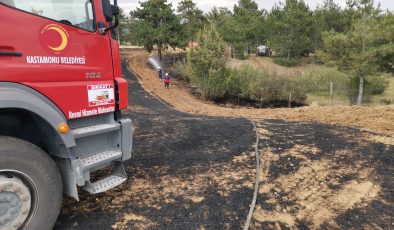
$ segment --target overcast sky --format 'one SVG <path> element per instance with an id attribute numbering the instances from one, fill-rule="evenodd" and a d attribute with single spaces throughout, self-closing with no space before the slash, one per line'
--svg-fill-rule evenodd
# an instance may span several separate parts
<path id="1" fill-rule="evenodd" d="M 206 12 L 210 11 L 214 7 L 226 7 L 232 9 L 234 5 L 239 1 L 237 0 L 194 0 L 199 8 Z M 118 0 L 119 6 L 124 9 L 127 14 L 132 10 L 133 10 L 140 5 L 138 0 Z M 256 0 L 260 8 L 270 10 L 275 3 L 279 3 L 281 0 Z M 375 0 L 376 4 L 379 2 L 381 3 L 381 9 L 386 10 L 384 9 L 394 10 L 394 0 Z M 322 5 L 323 0 L 305 0 L 306 3 L 313 9 L 318 5 Z M 171 2 L 174 9 L 181 0 L 168 0 L 167 2 Z M 341 6 L 345 6 L 346 0 L 335 0 L 335 2 Z"/>

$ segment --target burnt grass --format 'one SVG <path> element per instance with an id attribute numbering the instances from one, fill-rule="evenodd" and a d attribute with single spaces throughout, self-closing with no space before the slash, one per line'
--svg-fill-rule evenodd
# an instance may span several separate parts
<path id="1" fill-rule="evenodd" d="M 319 229 L 364 229 L 368 228 L 383 229 L 394 229 L 394 145 L 373 142 L 363 139 L 363 135 L 376 135 L 372 133 L 358 130 L 354 128 L 313 123 L 287 122 L 280 120 L 262 120 L 258 122 L 258 127 L 266 130 L 274 135 L 260 142 L 259 148 L 263 165 L 265 160 L 264 153 L 269 150 L 276 157 L 267 169 L 268 175 L 264 183 L 273 183 L 279 187 L 284 185 L 277 182 L 282 178 L 292 175 L 303 167 L 307 167 L 312 163 L 316 162 L 331 161 L 330 172 L 322 183 L 329 188 L 325 191 L 332 191 L 332 193 L 319 194 L 326 199 L 334 196 L 346 186 L 352 183 L 362 183 L 369 180 L 381 188 L 377 196 L 365 205 L 356 205 L 346 210 L 342 210 L 333 208 L 334 218 L 321 224 Z M 259 195 L 257 203 L 264 210 L 268 212 L 278 211 L 277 207 L 280 207 L 280 214 L 284 208 L 295 217 L 295 225 L 290 226 L 278 221 L 261 221 L 255 220 L 252 224 L 252 229 L 279 229 L 295 229 L 314 229 L 308 216 L 300 219 L 296 217 L 299 209 L 306 208 L 298 203 L 297 195 L 293 196 L 285 192 L 272 190 L 271 193 Z M 298 151 L 303 157 L 296 157 L 289 155 L 289 151 L 297 151 L 296 146 L 314 146 L 318 150 L 313 152 L 307 149 L 303 152 Z M 368 178 L 360 177 L 359 172 L 364 169 L 370 169 L 371 173 Z M 330 211 L 330 207 L 317 207 L 316 210 L 324 208 Z M 298 183 L 296 191 L 303 191 Z M 337 153 L 346 150 L 346 156 Z M 266 201 L 273 198 L 276 203 Z M 310 189 L 312 187 L 305 187 L 304 191 Z M 304 181 L 303 185 L 309 183 Z M 313 197 L 308 200 L 315 200 Z M 314 196 L 313 192 L 310 197 Z"/>
<path id="2" fill-rule="evenodd" d="M 124 164 L 129 178 L 125 184 L 106 193 L 95 196 L 80 192 L 80 203 L 66 198 L 60 215 L 54 229 L 111 229 L 114 224 L 120 221 L 124 213 L 131 213 L 148 219 L 152 224 L 144 224 L 142 220 L 128 221 L 122 229 L 146 228 L 151 229 L 196 229 L 202 225 L 210 229 L 221 229 L 225 228 L 240 229 L 246 218 L 253 194 L 254 177 L 251 178 L 250 188 L 241 187 L 233 190 L 225 198 L 220 195 L 218 182 L 207 176 L 205 183 L 206 188 L 193 194 L 203 196 L 204 200 L 196 203 L 184 198 L 181 191 L 172 193 L 168 198 L 160 197 L 160 190 L 156 198 L 151 190 L 144 192 L 130 192 L 135 197 L 129 197 L 126 202 L 121 204 L 114 208 L 101 202 L 110 203 L 126 189 L 133 189 L 133 182 L 144 180 L 148 183 L 153 184 L 159 189 L 164 189 L 171 182 L 165 181 L 173 177 L 178 179 L 191 187 L 196 185 L 188 179 L 192 175 L 205 174 L 213 165 L 232 165 L 227 171 L 237 170 L 242 167 L 254 173 L 256 160 L 252 157 L 243 164 L 232 164 L 233 159 L 245 152 L 254 152 L 253 145 L 256 139 L 252 123 L 245 119 L 237 119 L 190 115 L 174 110 L 144 90 L 138 82 L 136 77 L 123 65 L 125 78 L 129 80 L 129 103 L 132 109 L 123 113 L 124 117 L 132 118 L 134 127 L 133 148 L 133 158 Z M 140 203 L 147 199 L 154 199 L 156 208 L 145 206 Z M 246 181 L 235 180 L 228 185 L 233 187 Z M 219 177 L 226 173 L 224 169 L 215 175 Z M 170 203 L 166 202 L 167 198 L 176 201 Z"/>
<path id="3" fill-rule="evenodd" d="M 255 134 L 252 123 L 245 119 L 212 117 L 187 114 L 174 110 L 144 90 L 134 75 L 123 66 L 125 78 L 129 80 L 129 103 L 132 108 L 122 114 L 132 119 L 134 127 L 133 158 L 124 164 L 129 178 L 125 184 L 106 193 L 95 196 L 80 192 L 80 203 L 66 197 L 60 215 L 54 229 L 61 230 L 113 229 L 114 224 L 119 229 L 242 229 L 253 194 L 255 160 L 253 155 L 243 162 L 233 162 L 245 152 L 254 153 Z M 270 164 L 268 178 L 262 183 L 275 183 L 279 178 L 295 175 L 298 170 L 306 165 L 305 160 L 285 154 L 297 145 L 315 146 L 320 152 L 302 152 L 309 163 L 329 159 L 333 163 L 331 168 L 340 170 L 345 166 L 354 167 L 355 171 L 340 175 L 334 174 L 329 176 L 326 181 L 328 189 L 339 191 L 349 182 L 358 179 L 357 168 L 367 167 L 373 170 L 370 180 L 382 187 L 377 198 L 364 207 L 355 207 L 338 213 L 330 223 L 323 223 L 319 228 L 326 229 L 361 229 L 367 224 L 385 229 L 393 229 L 394 197 L 394 146 L 359 140 L 364 133 L 359 130 L 351 128 L 313 123 L 289 122 L 280 120 L 259 120 L 257 125 L 273 134 L 269 138 L 260 142 L 259 148 L 263 166 L 265 161 L 264 153 L 268 148 L 277 156 L 277 160 Z M 270 212 L 278 211 L 277 207 L 290 208 L 288 214 L 294 214 L 302 207 L 285 191 L 272 192 L 267 194 L 259 194 L 257 204 L 263 210 Z M 285 223 L 273 220 L 261 221 L 253 219 L 251 229 L 313 229 L 311 222 L 307 219 L 295 219 L 295 226 L 289 226 Z M 220 182 L 225 175 L 243 169 L 250 174 L 240 178 L 230 178 L 226 184 L 229 193 L 224 196 Z M 336 151 L 350 149 L 352 153 L 345 157 L 336 155 Z M 186 197 L 190 195 L 205 197 L 201 202 L 193 202 Z M 133 218 L 123 221 L 123 217 L 127 212 L 145 218 Z M 177 188 L 169 193 L 162 192 L 170 187 Z M 198 176 L 205 174 L 204 179 L 194 181 Z M 276 204 L 267 201 L 273 198 L 277 200 Z M 251 187 L 238 186 L 247 182 Z M 337 183 L 331 184 L 333 177 Z M 138 190 L 142 183 L 144 189 Z M 124 202 L 114 202 L 120 199 Z"/>

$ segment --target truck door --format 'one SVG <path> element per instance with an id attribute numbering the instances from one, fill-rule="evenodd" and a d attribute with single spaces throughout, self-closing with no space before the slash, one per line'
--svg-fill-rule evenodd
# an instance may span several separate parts
<path id="1" fill-rule="evenodd" d="M 102 35 L 97 28 L 97 24 L 105 21 L 101 8 L 101 1 L 95 0 L 0 0 L 0 82 L 14 82 L 29 86 L 52 100 L 63 112 L 68 119 L 73 119 L 116 111 L 115 109 L 113 66 L 111 52 L 110 37 L 109 33 Z"/>

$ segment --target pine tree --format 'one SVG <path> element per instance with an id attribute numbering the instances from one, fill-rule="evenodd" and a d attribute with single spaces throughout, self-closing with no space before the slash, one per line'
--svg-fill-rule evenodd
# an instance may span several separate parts
<path id="1" fill-rule="evenodd" d="M 284 5 L 279 6 L 275 4 L 268 17 L 266 24 L 269 30 L 269 41 L 275 50 L 280 52 L 289 59 L 291 57 L 297 57 L 301 54 L 306 54 L 313 50 L 313 20 L 312 13 L 303 0 L 286 0 Z"/>
<path id="2" fill-rule="evenodd" d="M 140 7 L 130 13 L 131 17 L 133 20 L 132 28 L 133 28 L 132 34 L 133 42 L 144 46 L 149 53 L 156 47 L 157 48 L 160 59 L 162 59 L 162 50 L 171 47 L 182 47 L 186 45 L 184 41 L 179 19 L 173 12 L 171 4 L 167 4 L 167 0 L 149 0 L 145 2 L 140 2 Z"/>
<path id="3" fill-rule="evenodd" d="M 353 2 L 358 9 L 360 15 L 362 15 L 358 20 L 353 23 L 352 27 L 349 31 L 342 33 L 331 31 L 323 34 L 324 48 L 323 58 L 335 65 L 340 70 L 348 74 L 353 78 L 357 78 L 359 83 L 358 90 L 357 105 L 361 106 L 363 100 L 365 79 L 373 76 L 379 74 L 384 71 L 390 71 L 389 67 L 391 64 L 391 72 L 394 53 L 394 46 L 392 42 L 394 38 L 393 22 L 394 22 L 392 14 L 382 15 L 377 14 L 379 11 L 374 8 L 372 0 L 360 0 Z"/>
<path id="4" fill-rule="evenodd" d="M 118 27 L 117 29 L 117 33 L 119 41 L 123 43 L 129 41 L 130 41 L 131 25 L 130 19 L 127 16 L 122 8 L 120 8 L 119 18 L 120 22 Z"/>
<path id="5" fill-rule="evenodd" d="M 178 16 L 180 19 L 181 24 L 184 31 L 184 33 L 188 41 L 190 41 L 194 40 L 198 31 L 202 28 L 204 23 L 206 22 L 206 18 L 201 10 L 197 8 L 196 4 L 191 0 L 184 0 L 179 3 L 177 10 L 179 14 Z"/>
<path id="6" fill-rule="evenodd" d="M 233 12 L 234 12 L 232 20 L 227 21 L 231 24 L 226 25 L 230 28 L 229 32 L 230 42 L 235 48 L 238 57 L 243 59 L 243 53 L 246 47 L 256 46 L 265 40 L 265 35 L 262 29 L 263 27 L 263 12 L 259 10 L 256 2 L 252 0 L 239 0 L 238 5 L 234 5 Z"/>
<path id="7" fill-rule="evenodd" d="M 205 26 L 197 35 L 197 41 L 199 46 L 194 49 L 189 50 L 188 55 L 188 61 L 189 71 L 192 76 L 192 81 L 202 90 L 204 98 L 211 99 L 219 98 L 225 95 L 226 67 L 227 56 L 225 43 L 213 24 L 210 24 Z"/>

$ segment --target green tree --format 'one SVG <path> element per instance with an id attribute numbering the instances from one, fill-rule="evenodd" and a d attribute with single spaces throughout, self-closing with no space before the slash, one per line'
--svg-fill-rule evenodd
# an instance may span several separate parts
<path id="1" fill-rule="evenodd" d="M 349 31 L 342 33 L 331 31 L 323 34 L 324 47 L 325 51 L 322 56 L 328 61 L 338 67 L 338 69 L 348 74 L 353 78 L 358 79 L 358 90 L 357 105 L 361 105 L 363 100 L 364 92 L 364 84 L 366 78 L 375 76 L 389 69 L 385 67 L 390 65 L 391 61 L 391 71 L 394 51 L 392 42 L 394 38 L 393 31 L 393 19 L 392 14 L 384 15 L 379 15 L 374 7 L 372 0 L 360 0 L 355 2 L 362 16 L 359 20 L 355 21 L 352 27 Z"/>
<path id="2" fill-rule="evenodd" d="M 183 37 L 179 19 L 174 13 L 172 9 L 171 10 L 172 4 L 167 4 L 167 0 L 149 0 L 145 2 L 140 2 L 140 7 L 130 13 L 132 20 L 133 18 L 132 29 L 133 27 L 132 36 L 134 42 L 140 45 L 143 45 L 148 52 L 151 52 L 156 46 L 160 59 L 162 59 L 162 50 L 170 47 L 184 47 L 185 43 Z"/>
<path id="3" fill-rule="evenodd" d="M 313 36 L 314 50 L 323 49 L 322 33 L 327 31 L 344 32 L 348 30 L 351 26 L 352 20 L 352 14 L 346 11 L 341 9 L 339 5 L 334 2 L 334 0 L 325 0 L 322 6 L 317 7 L 317 8 L 313 13 L 314 22 L 313 29 Z"/>
<path id="4" fill-rule="evenodd" d="M 237 36 L 241 34 L 236 32 L 239 25 L 235 22 L 232 12 L 226 8 L 213 8 L 211 12 L 209 13 L 208 14 L 208 19 L 210 23 L 214 25 L 216 29 L 220 34 L 225 41 L 230 43 L 235 40 L 240 40 L 233 35 Z"/>
<path id="5" fill-rule="evenodd" d="M 394 18 L 394 14 L 391 12 L 386 12 L 386 14 L 382 14 L 377 17 L 377 21 L 373 36 L 375 36 L 376 40 L 376 44 L 379 45 L 379 49 L 376 50 L 376 54 L 377 62 L 379 65 L 379 70 L 390 73 L 394 76 Z"/>
<path id="6" fill-rule="evenodd" d="M 230 45 L 234 43 L 237 41 L 242 40 L 237 36 L 240 36 L 240 33 L 237 33 L 237 29 L 238 31 L 240 26 L 235 21 L 233 17 L 233 13 L 228 9 L 223 7 L 219 8 L 214 7 L 207 15 L 208 22 L 214 26 L 215 28 L 219 33 L 225 42 L 229 43 Z"/>
<path id="7" fill-rule="evenodd" d="M 119 19 L 119 25 L 117 29 L 117 36 L 120 42 L 123 43 L 131 40 L 130 36 L 131 30 L 131 22 L 129 17 L 127 17 L 127 16 L 122 8 L 120 8 Z"/>
<path id="8" fill-rule="evenodd" d="M 297 57 L 301 54 L 305 54 L 313 50 L 313 43 L 312 39 L 313 27 L 313 20 L 312 13 L 303 0 L 286 0 L 284 5 L 275 5 L 268 16 L 266 25 L 269 30 L 269 41 L 271 45 L 275 50 L 287 55 L 287 60 L 291 57 Z"/>
<path id="9" fill-rule="evenodd" d="M 225 43 L 220 35 L 216 30 L 215 26 L 211 24 L 208 24 L 197 34 L 197 41 L 200 45 L 194 49 L 189 50 L 187 59 L 188 63 L 189 71 L 191 75 L 191 80 L 202 90 L 204 98 L 213 99 L 223 97 L 226 91 L 225 85 L 227 73 L 226 67 L 227 57 Z"/>
<path id="10" fill-rule="evenodd" d="M 233 13 L 231 17 L 224 21 L 223 27 L 220 31 L 225 40 L 234 47 L 236 54 L 237 58 L 244 58 L 244 51 L 246 47 L 255 46 L 264 40 L 264 36 L 262 28 L 263 16 L 263 12 L 259 10 L 256 2 L 252 0 L 239 0 L 237 5 L 234 4 Z"/>
<path id="11" fill-rule="evenodd" d="M 238 33 L 241 33 L 244 40 L 248 45 L 256 45 L 260 43 L 265 37 L 262 30 L 261 31 L 263 20 L 263 11 L 260 11 L 256 2 L 252 0 L 239 0 L 238 5 L 234 5 L 234 17 L 236 21 L 241 27 L 241 31 L 238 31 Z"/>
<path id="12" fill-rule="evenodd" d="M 233 12 L 232 12 L 226 8 L 214 8 L 208 15 L 208 20 L 214 24 L 225 41 L 235 49 L 236 56 L 239 58 L 244 58 L 244 52 L 245 48 L 256 45 L 265 41 L 266 36 L 265 36 L 263 24 L 263 11 L 259 10 L 256 2 L 252 0 L 239 0 L 238 4 L 234 5 Z"/>
<path id="13" fill-rule="evenodd" d="M 211 11 L 207 13 L 207 18 L 208 22 L 214 25 L 217 31 L 218 30 L 220 33 L 219 29 L 220 30 L 227 19 L 232 16 L 232 12 L 228 9 L 224 7 L 219 7 L 221 8 L 214 7 Z M 223 36 L 223 35 L 221 32 L 220 34 Z"/>
<path id="14" fill-rule="evenodd" d="M 350 28 L 351 24 L 351 15 L 348 10 L 342 10 L 339 5 L 334 2 L 334 0 L 325 0 L 322 7 L 318 7 L 315 11 L 315 15 L 321 16 L 321 20 L 318 25 L 319 25 L 322 31 L 330 31 L 332 30 L 338 32 L 344 32 L 348 30 Z"/>
<path id="15" fill-rule="evenodd" d="M 198 31 L 202 28 L 204 23 L 206 22 L 206 18 L 201 10 L 197 8 L 196 4 L 191 0 L 184 0 L 179 3 L 177 10 L 179 14 L 178 16 L 180 19 L 181 24 L 183 28 L 185 36 L 187 37 L 187 40 L 194 40 Z"/>

